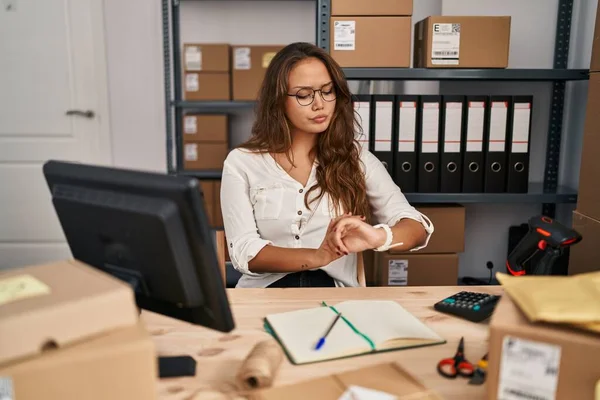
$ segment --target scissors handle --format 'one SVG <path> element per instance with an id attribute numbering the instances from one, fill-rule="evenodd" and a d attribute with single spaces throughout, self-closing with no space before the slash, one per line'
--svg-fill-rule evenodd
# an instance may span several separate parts
<path id="1" fill-rule="evenodd" d="M 455 378 L 459 375 L 466 377 L 471 377 L 474 372 L 474 368 L 472 364 L 466 361 L 462 361 L 458 362 L 453 358 L 448 358 L 440 361 L 437 366 L 438 373 L 447 378 Z"/>

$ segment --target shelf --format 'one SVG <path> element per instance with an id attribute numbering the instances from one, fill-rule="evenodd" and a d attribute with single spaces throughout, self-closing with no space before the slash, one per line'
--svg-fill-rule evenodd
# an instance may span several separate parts
<path id="1" fill-rule="evenodd" d="M 542 183 L 530 183 L 529 187 L 530 189 L 529 193 L 405 193 L 407 200 L 412 203 L 514 203 L 520 203 L 537 204 L 548 203 L 552 204 L 567 203 L 577 203 L 577 194 L 576 190 L 560 186 L 556 193 L 544 193 L 542 187 Z M 206 180 L 217 180 L 221 179 L 222 174 L 220 170 L 207 170 L 203 171 L 182 171 L 177 174 L 181 175 L 188 176 Z"/>
<path id="2" fill-rule="evenodd" d="M 228 113 L 245 110 L 250 110 L 254 108 L 257 102 L 253 101 L 181 101 L 175 103 L 175 107 L 185 110 L 200 112 L 215 112 Z"/>
<path id="3" fill-rule="evenodd" d="M 457 80 L 461 81 L 470 80 L 501 81 L 564 81 L 585 80 L 589 80 L 589 70 L 585 69 L 439 69 L 409 68 L 344 68 L 344 72 L 348 80 L 428 80 L 432 81 L 449 80 Z"/>

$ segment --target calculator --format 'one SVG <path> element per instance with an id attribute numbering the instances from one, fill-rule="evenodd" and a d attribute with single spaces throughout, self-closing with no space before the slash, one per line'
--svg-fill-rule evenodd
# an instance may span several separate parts
<path id="1" fill-rule="evenodd" d="M 491 316 L 500 297 L 496 295 L 492 295 L 485 293 L 462 291 L 444 299 L 438 302 L 434 305 L 434 309 L 441 312 L 454 315 L 468 320 L 474 322 L 479 322 L 484 320 Z"/>

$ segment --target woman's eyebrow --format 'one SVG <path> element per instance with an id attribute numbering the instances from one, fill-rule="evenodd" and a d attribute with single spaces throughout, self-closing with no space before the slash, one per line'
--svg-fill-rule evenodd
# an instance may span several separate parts
<path id="1" fill-rule="evenodd" d="M 291 89 L 297 89 L 308 88 L 312 89 L 312 86 L 296 86 Z M 322 88 L 333 83 L 333 81 L 329 81 L 329 82 L 322 85 L 321 88 Z"/>

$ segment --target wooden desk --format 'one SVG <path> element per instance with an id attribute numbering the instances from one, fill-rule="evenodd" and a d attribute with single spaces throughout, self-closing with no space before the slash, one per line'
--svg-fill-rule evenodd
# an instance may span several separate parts
<path id="1" fill-rule="evenodd" d="M 398 301 L 403 307 L 426 323 L 448 341 L 445 345 L 441 345 L 369 355 L 302 366 L 294 366 L 285 358 L 274 384 L 283 385 L 384 362 L 397 362 L 422 381 L 427 387 L 437 390 L 445 399 L 484 399 L 485 387 L 469 385 L 466 378 L 452 380 L 443 378 L 436 372 L 436 364 L 442 358 L 454 355 L 460 337 L 465 336 L 465 355 L 474 364 L 487 352 L 488 334 L 488 323 L 474 323 L 435 311 L 432 304 L 463 289 L 501 295 L 502 291 L 500 286 L 462 287 L 455 287 L 351 288 L 319 289 L 315 288 L 297 289 L 227 289 L 237 328 L 231 334 L 224 334 L 144 311 L 142 316 L 157 345 L 159 355 L 192 355 L 197 361 L 196 377 L 164 379 L 159 382 L 159 398 L 171 400 L 228 399 L 240 399 L 235 395 L 234 378 L 238 368 L 253 346 L 259 341 L 270 337 L 263 329 L 263 317 L 268 314 L 318 306 L 322 300 L 332 304 L 351 299 L 386 299 Z"/>

